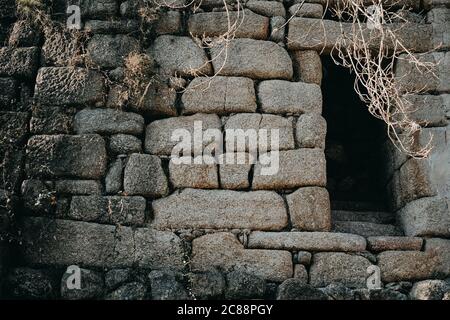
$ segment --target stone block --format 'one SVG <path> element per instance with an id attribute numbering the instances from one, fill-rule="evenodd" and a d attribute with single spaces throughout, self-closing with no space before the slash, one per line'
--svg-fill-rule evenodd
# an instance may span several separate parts
<path id="1" fill-rule="evenodd" d="M 35 75 L 39 66 L 39 49 L 36 47 L 24 48 L 20 48 L 0 47 L 0 76 L 5 77 L 12 77 L 19 78 L 32 79 Z"/>
<path id="2" fill-rule="evenodd" d="M 294 71 L 297 79 L 302 82 L 316 84 L 320 86 L 322 82 L 323 73 L 322 68 L 322 64 L 320 56 L 317 51 L 310 50 L 298 51 L 293 51 L 291 54 L 293 62 Z"/>
<path id="3" fill-rule="evenodd" d="M 296 139 L 297 145 L 301 148 L 316 148 L 325 149 L 325 142 L 327 131 L 327 123 L 325 119 L 321 116 L 317 114 L 302 114 L 298 119 L 296 127 Z"/>
<path id="4" fill-rule="evenodd" d="M 174 188 L 189 188 L 212 189 L 219 188 L 218 167 L 214 164 L 206 164 L 200 159 L 200 164 L 195 163 L 195 159 L 192 157 L 183 157 L 178 160 L 184 162 L 179 164 L 172 159 L 169 163 L 170 180 Z"/>
<path id="5" fill-rule="evenodd" d="M 102 68 L 115 68 L 123 65 L 125 59 L 131 52 L 138 52 L 140 48 L 138 40 L 128 35 L 109 35 L 95 34 L 89 41 L 87 45 L 87 55 L 86 57 L 89 62 L 95 66 Z"/>

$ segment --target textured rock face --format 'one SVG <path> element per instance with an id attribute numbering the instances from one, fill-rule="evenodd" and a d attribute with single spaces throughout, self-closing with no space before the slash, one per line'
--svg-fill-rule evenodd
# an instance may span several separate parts
<path id="1" fill-rule="evenodd" d="M 378 237 L 369 237 L 367 240 L 369 248 L 373 251 L 382 252 L 380 251 L 402 250 L 406 251 L 411 250 L 415 250 L 420 251 L 422 247 L 423 242 L 423 238 L 413 237 L 398 237 L 380 236 Z"/>
<path id="2" fill-rule="evenodd" d="M 132 154 L 129 159 L 125 168 L 124 175 L 124 191 L 130 195 L 139 195 L 151 197 L 159 197 L 168 193 L 168 182 L 161 165 L 161 160 L 156 156 L 140 154 Z"/>
<path id="3" fill-rule="evenodd" d="M 366 281 L 367 269 L 371 264 L 367 259 L 360 256 L 346 254 L 344 253 L 318 253 L 313 256 L 313 261 L 310 270 L 310 285 L 317 287 L 323 287 L 335 282 L 341 283 L 348 287 L 362 288 L 366 286 Z"/>
<path id="4" fill-rule="evenodd" d="M 287 215 L 283 200 L 280 196 L 273 192 L 243 192 L 219 190 L 201 190 L 187 189 L 166 198 L 152 202 L 154 218 L 152 226 L 158 229 L 224 229 L 243 228 L 261 230 L 279 230 L 287 225 Z M 178 210 L 183 207 L 183 211 Z"/>
<path id="5" fill-rule="evenodd" d="M 195 36 L 207 36 L 214 37 L 221 36 L 228 31 L 228 26 L 229 20 L 232 24 L 236 23 L 238 26 L 235 33 L 235 37 L 240 38 L 250 38 L 264 40 L 267 38 L 269 29 L 269 18 L 256 14 L 252 11 L 246 9 L 239 12 L 230 12 L 229 17 L 226 12 L 216 12 L 198 13 L 191 16 L 188 22 L 188 30 Z"/>
<path id="6" fill-rule="evenodd" d="M 202 271 L 208 268 L 215 267 L 219 267 L 226 270 L 237 270 L 247 272 L 261 277 L 270 281 L 282 281 L 292 276 L 293 269 L 291 255 L 289 252 L 276 250 L 246 250 L 231 233 L 217 233 L 199 237 L 193 241 L 193 254 L 191 264 L 194 270 Z"/>
<path id="7" fill-rule="evenodd" d="M 174 188 L 191 188 L 210 189 L 219 188 L 219 184 L 218 169 L 215 164 L 195 164 L 193 158 L 189 156 L 189 162 L 193 164 L 176 164 L 171 160 L 169 164 L 170 180 Z"/>
<path id="8" fill-rule="evenodd" d="M 305 114 L 300 116 L 297 122 L 296 129 L 296 140 L 299 147 L 304 148 L 316 148 L 325 149 L 325 141 L 327 130 L 327 124 L 324 118 L 317 114 Z"/>
<path id="9" fill-rule="evenodd" d="M 23 78 L 31 78 L 35 75 L 38 68 L 39 51 L 37 47 L 25 48 L 20 48 L 14 49 L 12 48 L 4 47 L 0 49 L 0 76 L 11 76 Z"/>
<path id="10" fill-rule="evenodd" d="M 255 171 L 252 188 L 256 190 L 263 189 L 285 189 L 308 186 L 326 186 L 326 172 L 324 151 L 317 149 L 296 149 L 298 150 L 279 151 L 279 170 L 273 175 L 263 175 L 262 170 L 263 166 L 260 162 L 255 165 Z"/>
<path id="11" fill-rule="evenodd" d="M 288 54 L 283 48 L 272 42 L 266 41 L 247 39 L 235 39 L 229 45 L 227 59 L 223 53 L 223 45 L 216 46 L 211 49 L 211 53 L 214 70 L 220 70 L 220 75 L 233 76 L 241 76 L 256 79 L 268 79 L 272 78 L 291 79 L 293 75 L 292 63 Z"/>
<path id="12" fill-rule="evenodd" d="M 94 35 L 87 45 L 88 58 L 90 62 L 97 66 L 107 68 L 114 68 L 123 65 L 124 59 L 132 52 L 139 52 L 139 42 L 134 38 L 124 35 L 117 35 L 113 36 L 109 35 Z"/>
<path id="13" fill-rule="evenodd" d="M 168 74 L 176 74 L 189 76 L 194 74 L 209 75 L 212 73 L 212 69 L 205 52 L 189 37 L 181 37 L 168 35 L 164 35 L 157 38 L 150 50 L 150 54 L 153 56 L 160 67 L 162 72 Z"/>
<path id="14" fill-rule="evenodd" d="M 133 134 L 137 135 L 143 132 L 144 126 L 144 118 L 138 114 L 109 109 L 84 109 L 76 114 L 74 124 L 75 131 L 79 134 L 95 133 L 104 134 L 114 134 L 116 133 Z"/>
<path id="15" fill-rule="evenodd" d="M 307 231 L 329 231 L 331 227 L 331 215 L 329 195 L 326 189 L 315 187 L 309 187 L 305 188 L 301 188 L 286 197 L 287 202 L 293 227 Z"/>
<path id="16" fill-rule="evenodd" d="M 257 107 L 254 87 L 254 83 L 251 79 L 240 77 L 224 77 L 218 76 L 212 79 L 199 77 L 194 79 L 189 85 L 182 98 L 183 106 L 183 114 L 204 113 L 215 113 L 220 115 L 237 112 L 255 112 Z"/>
<path id="17" fill-rule="evenodd" d="M 101 177 L 104 173 L 106 169 L 106 152 L 104 140 L 99 135 L 86 135 L 72 136 L 62 135 L 50 136 L 42 135 L 40 136 L 34 136 L 28 141 L 26 169 L 27 173 L 32 176 L 59 177 L 74 177 L 88 179 Z"/>
<path id="18" fill-rule="evenodd" d="M 180 240 L 174 233 L 157 231 L 145 228 L 133 230 L 127 227 L 117 229 L 113 226 L 63 220 L 52 220 L 44 218 L 28 218 L 23 221 L 26 232 L 23 249 L 23 255 L 27 263 L 43 265 L 52 265 L 65 266 L 79 264 L 95 267 L 122 267 L 131 266 L 135 264 L 141 267 L 154 268 L 182 268 L 183 251 Z"/>
<path id="19" fill-rule="evenodd" d="M 195 122 L 201 122 L 201 127 L 203 130 L 212 129 L 221 129 L 221 121 L 217 115 L 195 114 L 195 115 L 158 120 L 151 123 L 147 126 L 145 141 L 145 152 L 156 155 L 163 155 L 170 156 L 174 147 L 180 142 L 178 138 L 171 140 L 175 130 L 186 130 L 190 134 L 189 138 L 192 138 L 194 133 L 194 128 Z M 192 152 L 196 151 L 195 145 Z M 204 141 L 203 146 L 208 144 Z"/>
<path id="20" fill-rule="evenodd" d="M 435 266 L 437 262 L 437 257 L 431 253 L 416 251 L 386 251 L 378 254 L 378 265 L 381 270 L 382 281 L 388 282 L 401 281 L 418 280 L 432 278 L 435 270 Z"/>
<path id="21" fill-rule="evenodd" d="M 102 101 L 105 93 L 103 78 L 100 73 L 80 68 L 57 68 L 49 67 L 39 69 L 36 81 L 36 97 L 42 104 L 59 105 L 82 105 L 94 103 Z"/>
<path id="22" fill-rule="evenodd" d="M 318 85 L 299 82 L 290 82 L 279 80 L 262 81 L 258 88 L 258 97 L 261 103 L 261 107 L 263 111 L 268 113 L 283 114 L 321 113 L 322 109 L 322 96 L 320 88 Z"/>
<path id="23" fill-rule="evenodd" d="M 263 248 L 272 249 L 295 250 L 324 251 L 364 251 L 366 247 L 366 241 L 363 237 L 355 235 L 334 233 L 320 232 L 252 232 L 249 237 L 248 244 L 248 248 Z"/>

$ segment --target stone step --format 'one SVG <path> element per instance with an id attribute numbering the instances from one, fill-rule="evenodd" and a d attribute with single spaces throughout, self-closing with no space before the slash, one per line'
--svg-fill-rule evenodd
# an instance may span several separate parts
<path id="1" fill-rule="evenodd" d="M 356 201 L 331 201 L 331 209 L 334 210 L 358 211 L 385 211 L 386 209 L 385 205 L 381 203 L 376 202 Z"/>
<path id="2" fill-rule="evenodd" d="M 355 234 L 360 235 L 364 237 L 383 236 L 401 236 L 402 234 L 399 229 L 395 226 L 391 224 L 382 224 L 369 222 L 353 221 L 335 221 L 333 224 L 333 232 L 346 233 Z"/>
<path id="3" fill-rule="evenodd" d="M 372 211 L 356 211 L 336 210 L 332 210 L 332 221 L 355 221 L 376 223 L 383 224 L 390 223 L 394 222 L 395 218 L 394 214 L 388 212 Z"/>

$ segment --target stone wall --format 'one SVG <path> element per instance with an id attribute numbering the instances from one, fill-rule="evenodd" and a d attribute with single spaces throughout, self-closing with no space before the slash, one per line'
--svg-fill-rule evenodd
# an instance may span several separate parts
<path id="1" fill-rule="evenodd" d="M 390 214 L 366 207 L 362 213 L 331 207 L 328 193 L 325 152 L 326 122 L 322 114 L 322 68 L 320 54 L 327 55 L 337 31 L 337 21 L 321 20 L 325 1 L 310 1 L 297 11 L 298 1 L 246 1 L 245 17 L 229 47 L 226 61 L 217 46 L 209 50 L 197 46 L 194 36 L 216 37 L 226 31 L 227 21 L 222 0 L 205 0 L 195 14 L 189 8 L 165 9 L 161 18 L 143 39 L 138 14 L 139 0 L 80 1 L 84 28 L 90 32 L 83 57 L 71 35 L 39 33 L 16 18 L 13 1 L 6 0 L 0 6 L 0 40 L 6 44 L 0 50 L 0 130 L 3 186 L 0 191 L 0 221 L 13 219 L 14 226 L 1 222 L 6 236 L 0 247 L 0 272 L 4 272 L 5 297 L 81 299 L 186 299 L 190 298 L 367 299 L 449 298 L 450 253 L 450 161 L 448 141 L 449 97 L 449 27 L 449 1 L 406 1 L 417 12 L 425 9 L 425 17 L 402 28 L 404 42 L 419 54 L 440 47 L 424 58 L 439 60 L 438 79 L 430 81 L 398 62 L 397 71 L 403 86 L 426 86 L 429 94 L 412 97 L 417 108 L 415 116 L 435 137 L 435 149 L 428 160 L 408 159 L 386 142 L 386 188 L 398 217 L 398 224 Z M 174 129 L 192 130 L 199 120 L 204 129 L 252 129 L 278 129 L 280 134 L 279 171 L 273 175 L 262 174 L 263 164 L 176 164 L 169 158 L 176 143 L 171 140 Z M 124 80 L 124 59 L 132 52 L 146 53 L 154 59 L 157 79 L 139 104 L 123 104 L 119 92 Z M 67 266 L 81 266 L 82 290 L 67 290 Z M 381 269 L 382 290 L 366 289 L 367 269 L 373 264 Z M 54 13 L 65 12 L 65 1 L 54 1 Z M 251 150 L 241 150 L 247 158 Z M 4 261 L 7 246 L 11 252 Z"/>

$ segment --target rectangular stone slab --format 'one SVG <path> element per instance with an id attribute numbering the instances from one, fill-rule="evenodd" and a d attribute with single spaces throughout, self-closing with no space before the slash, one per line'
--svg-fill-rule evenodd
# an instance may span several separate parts
<path id="1" fill-rule="evenodd" d="M 366 241 L 363 237 L 356 235 L 340 233 L 318 232 L 261 232 L 255 231 L 250 234 L 248 241 L 248 247 L 251 248 L 277 249 L 284 250 L 296 250 L 319 251 L 355 251 L 353 252 L 364 251 L 366 248 Z"/>
<path id="2" fill-rule="evenodd" d="M 83 222 L 42 218 L 24 218 L 23 228 L 24 240 L 21 247 L 22 255 L 26 263 L 36 265 L 45 265 L 68 266 L 73 264 L 90 267 L 106 267 L 111 268 L 130 267 L 134 265 L 155 269 L 166 268 L 181 269 L 183 265 L 183 258 L 184 252 L 181 245 L 181 241 L 174 233 L 158 231 L 146 228 L 134 229 L 127 227 L 117 228 L 113 226 Z"/>
<path id="3" fill-rule="evenodd" d="M 256 230 L 280 230 L 287 225 L 288 219 L 283 199 L 279 195 L 274 192 L 243 192 L 224 190 L 206 190 L 186 189 L 180 192 L 177 192 L 168 197 L 152 202 L 154 218 L 151 226 L 157 229 L 223 229 L 244 228 Z"/>
<path id="4" fill-rule="evenodd" d="M 293 269 L 292 256 L 288 251 L 272 250 L 253 250 L 245 249 L 232 233 L 214 233 L 197 238 L 193 240 L 191 266 L 193 271 L 206 271 L 218 267 L 225 271 L 239 270 L 251 273 L 261 277 L 269 281 L 274 281 L 281 282 L 293 276 Z"/>

